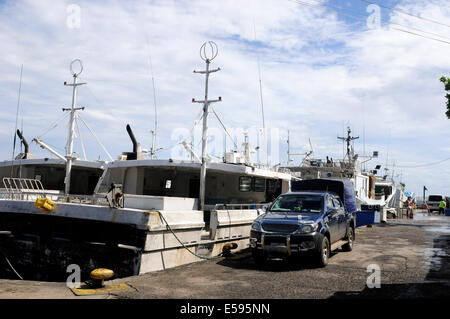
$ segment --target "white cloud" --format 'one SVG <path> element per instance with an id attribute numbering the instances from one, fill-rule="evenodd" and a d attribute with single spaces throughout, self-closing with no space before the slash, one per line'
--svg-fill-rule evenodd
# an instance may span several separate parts
<path id="1" fill-rule="evenodd" d="M 152 85 L 148 60 L 150 53 L 155 77 L 158 111 L 158 144 L 162 147 L 173 145 L 171 135 L 174 129 L 181 127 L 190 129 L 201 106 L 191 103 L 191 97 L 202 99 L 204 77 L 191 71 L 205 68 L 198 55 L 199 46 L 206 40 L 214 40 L 219 46 L 219 54 L 211 66 L 223 69 L 211 76 L 210 96 L 224 99 L 214 106 L 228 128 L 261 126 L 257 59 L 261 61 L 262 79 L 266 126 L 280 129 L 280 157 L 286 162 L 286 129 L 291 129 L 291 143 L 300 152 L 309 150 L 308 137 L 319 156 L 341 157 L 342 147 L 335 135 L 342 134 L 342 125 L 349 122 L 361 138 L 354 146 L 362 152 L 362 132 L 365 127 L 366 151 L 380 150 L 380 162 L 384 164 L 389 142 L 389 159 L 403 165 L 432 162 L 450 156 L 446 145 L 450 129 L 446 118 L 443 86 L 438 77 L 448 73 L 450 62 L 447 57 L 448 45 L 386 28 L 374 30 L 354 26 L 344 16 L 325 8 L 312 8 L 282 0 L 224 1 L 75 1 L 81 8 L 81 27 L 73 30 L 67 27 L 67 6 L 74 1 L 9 1 L 0 5 L 0 40 L 2 44 L 0 88 L 0 158 L 10 159 L 11 136 L 14 129 L 20 64 L 24 65 L 20 120 L 23 116 L 26 137 L 30 140 L 44 131 L 51 123 L 62 115 L 61 108 L 71 104 L 71 88 L 62 86 L 64 81 L 72 82 L 68 67 L 73 58 L 81 58 L 85 64 L 81 79 L 89 83 L 79 89 L 79 105 L 87 107 L 82 115 L 114 156 L 131 148 L 124 126 L 129 123 L 145 148 L 149 148 L 154 119 Z M 450 7 L 447 1 L 418 1 L 398 1 L 398 8 L 449 24 Z M 438 191 L 450 193 L 439 169 L 445 167 L 444 163 L 434 169 L 404 170 L 403 178 L 411 189 L 419 191 L 424 183 L 432 184 Z M 418 19 L 384 10 L 391 21 L 441 34 L 448 34 L 447 28 Z M 67 126 L 63 122 L 46 136 L 47 141 L 64 149 Z M 88 156 L 95 159 L 104 152 L 86 138 Z M 211 126 L 221 127 L 212 115 Z M 38 156 L 49 155 L 33 147 Z M 165 150 L 160 154 L 169 157 L 171 151 Z M 253 20 L 257 29 L 255 42 Z"/>

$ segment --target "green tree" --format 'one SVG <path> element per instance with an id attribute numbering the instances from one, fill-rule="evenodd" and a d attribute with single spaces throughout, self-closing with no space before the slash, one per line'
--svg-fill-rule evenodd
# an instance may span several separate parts
<path id="1" fill-rule="evenodd" d="M 450 78 L 445 78 L 447 77 L 443 76 L 440 79 L 440 81 L 444 83 L 445 87 L 445 89 L 448 93 L 450 90 Z M 450 94 L 447 93 L 446 95 L 447 101 L 447 108 L 446 115 L 450 120 Z"/>

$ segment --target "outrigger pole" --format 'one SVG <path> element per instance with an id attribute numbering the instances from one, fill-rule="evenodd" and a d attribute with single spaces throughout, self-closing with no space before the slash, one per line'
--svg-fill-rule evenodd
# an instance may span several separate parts
<path id="1" fill-rule="evenodd" d="M 222 101 L 221 97 L 215 100 L 208 100 L 208 88 L 209 74 L 216 72 L 220 70 L 220 68 L 210 70 L 209 66 L 212 60 L 217 56 L 218 52 L 218 48 L 216 44 L 212 41 L 208 41 L 203 44 L 200 49 L 200 56 L 206 63 L 206 71 L 192 71 L 195 73 L 205 74 L 205 97 L 203 101 L 198 101 L 192 98 L 192 103 L 203 103 L 203 120 L 202 143 L 201 171 L 200 177 L 199 210 L 204 210 L 205 204 L 205 189 L 206 179 L 207 157 L 207 124 L 208 110 L 209 104 Z M 207 51 L 207 45 L 209 45 L 209 49 Z"/>
<path id="2" fill-rule="evenodd" d="M 76 116 L 76 112 L 79 110 L 84 110 L 84 107 L 76 108 L 76 102 L 77 86 L 87 84 L 85 83 L 77 83 L 78 76 L 80 75 L 83 70 L 83 66 L 81 60 L 75 58 L 70 65 L 70 69 L 74 79 L 72 84 L 67 84 L 67 82 L 63 82 L 65 86 L 73 86 L 72 107 L 70 108 L 63 108 L 63 111 L 70 111 L 69 133 L 67 146 L 66 157 L 67 160 L 66 165 L 66 176 L 64 181 L 65 185 L 65 196 L 69 195 L 70 189 L 70 183 L 71 175 L 72 163 L 75 158 L 73 156 L 73 146 L 74 132 Z M 73 71 L 73 64 L 77 61 L 80 65 L 80 69 L 78 73 Z"/>

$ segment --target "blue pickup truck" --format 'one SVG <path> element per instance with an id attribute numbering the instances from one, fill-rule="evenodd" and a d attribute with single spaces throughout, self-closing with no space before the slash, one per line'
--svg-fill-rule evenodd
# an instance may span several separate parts
<path id="1" fill-rule="evenodd" d="M 323 267 L 328 264 L 330 252 L 340 247 L 345 251 L 351 251 L 355 238 L 356 214 L 356 200 L 352 180 L 324 179 L 313 179 L 292 182 L 291 192 L 280 195 L 266 210 L 266 212 L 257 218 L 252 225 L 250 235 L 250 245 L 255 263 L 261 263 L 271 256 L 308 255 L 315 260 L 318 266 Z"/>

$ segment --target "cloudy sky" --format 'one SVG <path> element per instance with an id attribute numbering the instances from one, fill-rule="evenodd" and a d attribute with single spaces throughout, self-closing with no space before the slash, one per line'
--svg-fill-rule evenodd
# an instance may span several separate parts
<path id="1" fill-rule="evenodd" d="M 222 69 L 210 77 L 210 98 L 222 97 L 223 101 L 213 107 L 239 146 L 247 129 L 252 147 L 263 146 L 258 134 L 262 124 L 258 64 L 261 71 L 262 92 L 270 163 L 285 165 L 287 160 L 287 129 L 291 137 L 291 153 L 302 153 L 310 150 L 309 138 L 317 157 L 342 157 L 342 143 L 336 139 L 349 124 L 358 139 L 353 145 L 360 155 L 378 151 L 380 157 L 367 163 L 367 168 L 388 164 L 389 172 L 406 183 L 408 189 L 421 195 L 423 184 L 433 193 L 450 194 L 450 161 L 437 162 L 450 157 L 450 121 L 445 116 L 445 91 L 439 79 L 442 75 L 450 76 L 450 3 L 446 0 L 377 0 L 378 7 L 365 0 L 340 1 L 336 0 L 254 0 L 100 1 L 0 0 L 0 159 L 7 160 L 12 157 L 21 64 L 23 71 L 18 126 L 29 141 L 38 136 L 64 155 L 67 135 L 67 117 L 51 130 L 52 124 L 64 115 L 61 108 L 71 106 L 72 91 L 62 83 L 72 81 L 69 65 L 73 59 L 82 59 L 84 68 L 79 80 L 88 83 L 79 88 L 78 105 L 87 108 L 79 115 L 92 129 L 114 158 L 132 148 L 124 126 L 130 124 L 143 148 L 150 149 L 155 117 L 152 78 L 155 84 L 157 112 L 157 145 L 159 158 L 189 158 L 177 143 L 193 129 L 202 105 L 190 102 L 192 98 L 203 99 L 205 78 L 192 70 L 203 70 L 205 66 L 199 55 L 199 47 L 208 40 L 216 42 L 220 50 L 210 67 Z M 223 148 L 234 149 L 214 115 L 210 113 L 209 122 L 213 138 L 210 148 L 213 156 L 222 156 Z M 88 159 L 108 159 L 80 121 L 80 128 Z M 38 157 L 50 157 L 48 153 L 31 142 L 31 151 Z M 194 139 L 195 151 L 200 153 L 198 124 Z M 83 156 L 78 138 L 75 143 L 75 152 Z M 264 160 L 263 153 L 255 153 L 255 160 Z M 296 156 L 294 164 L 303 158 Z"/>

